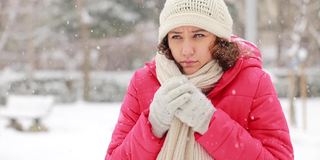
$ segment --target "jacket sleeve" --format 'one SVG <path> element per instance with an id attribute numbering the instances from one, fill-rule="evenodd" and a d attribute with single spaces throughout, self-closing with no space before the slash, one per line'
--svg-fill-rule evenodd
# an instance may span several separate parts
<path id="1" fill-rule="evenodd" d="M 261 77 L 255 96 L 252 103 L 251 110 L 248 120 L 248 128 L 244 128 L 237 122 L 230 118 L 228 114 L 218 108 L 213 116 L 208 131 L 203 135 L 196 135 L 197 140 L 208 152 L 211 155 L 218 160 L 230 159 L 249 160 L 274 160 L 278 159 L 285 160 L 293 160 L 293 150 L 289 134 L 289 130 L 280 104 L 276 93 L 269 76 L 265 73 Z"/>
<path id="2" fill-rule="evenodd" d="M 144 111 L 140 112 L 139 102 L 137 98 L 137 90 L 135 86 L 136 72 L 130 82 L 130 83 L 122 105 L 118 120 L 112 135 L 111 141 L 109 145 L 105 159 L 107 160 L 134 159 L 143 159 L 148 160 L 155 159 L 160 150 L 164 140 L 158 138 L 154 136 L 151 130 L 151 125 L 148 120 L 148 115 L 149 110 Z"/>

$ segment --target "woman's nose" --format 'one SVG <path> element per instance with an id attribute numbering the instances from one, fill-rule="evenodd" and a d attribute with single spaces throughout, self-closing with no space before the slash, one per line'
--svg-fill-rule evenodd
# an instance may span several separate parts
<path id="1" fill-rule="evenodd" d="M 195 53 L 193 44 L 192 43 L 190 40 L 185 40 L 183 43 L 182 47 L 182 51 L 181 52 L 183 56 L 189 57 L 193 55 Z"/>

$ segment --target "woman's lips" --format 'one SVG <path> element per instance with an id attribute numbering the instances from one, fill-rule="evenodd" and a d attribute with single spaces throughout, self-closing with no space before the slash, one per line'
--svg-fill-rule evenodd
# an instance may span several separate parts
<path id="1" fill-rule="evenodd" d="M 184 61 L 180 61 L 180 64 L 184 67 L 191 67 L 196 63 L 198 62 L 196 61 L 190 60 L 186 60 Z"/>

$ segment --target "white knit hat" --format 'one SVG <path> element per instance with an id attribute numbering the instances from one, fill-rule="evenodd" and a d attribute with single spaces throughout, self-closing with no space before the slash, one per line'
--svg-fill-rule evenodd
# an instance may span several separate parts
<path id="1" fill-rule="evenodd" d="M 161 12 L 160 17 L 160 23 L 159 32 L 158 43 L 160 43 L 170 30 L 182 26 L 193 26 L 201 28 L 206 30 L 212 33 L 221 38 L 228 40 L 230 39 L 232 33 L 232 29 L 233 21 L 224 0 L 167 0 Z"/>

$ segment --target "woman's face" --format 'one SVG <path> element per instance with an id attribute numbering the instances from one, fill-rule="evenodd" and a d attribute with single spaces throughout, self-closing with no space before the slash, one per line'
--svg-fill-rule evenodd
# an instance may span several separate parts
<path id="1" fill-rule="evenodd" d="M 216 37 L 215 35 L 207 31 L 197 27 L 189 26 L 182 26 L 171 30 L 168 34 L 168 41 L 169 47 L 173 56 L 175 60 L 182 68 L 184 74 L 189 75 L 194 73 L 207 63 L 213 59 L 212 54 L 210 51 L 210 46 L 214 44 Z"/>

